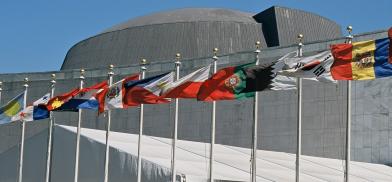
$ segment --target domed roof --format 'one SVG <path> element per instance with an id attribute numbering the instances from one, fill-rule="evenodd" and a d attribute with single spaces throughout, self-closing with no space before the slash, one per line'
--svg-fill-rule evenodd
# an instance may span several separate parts
<path id="1" fill-rule="evenodd" d="M 227 21 L 236 22 L 257 23 L 252 16 L 254 14 L 244 12 L 227 9 L 211 8 L 187 8 L 181 9 L 171 11 L 161 12 L 150 15 L 144 16 L 129 20 L 123 23 L 114 26 L 104 31 L 105 32 L 109 32 L 113 31 L 120 30 L 132 27 L 149 25 L 158 24 L 172 23 L 183 22 L 208 21 Z"/>

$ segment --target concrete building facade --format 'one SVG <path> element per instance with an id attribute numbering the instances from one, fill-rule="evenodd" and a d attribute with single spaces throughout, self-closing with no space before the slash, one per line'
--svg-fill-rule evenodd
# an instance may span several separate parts
<path id="1" fill-rule="evenodd" d="M 250 62 L 255 59 L 254 42 L 258 40 L 262 42 L 263 48 L 260 53 L 261 61 L 270 61 L 298 48 L 295 44 L 298 32 L 305 35 L 304 55 L 328 49 L 331 44 L 343 42 L 340 26 L 320 16 L 298 10 L 278 7 L 273 7 L 254 16 L 245 13 L 228 10 L 212 9 L 181 10 L 139 18 L 114 27 L 98 35 L 78 43 L 69 50 L 60 71 L 33 73 L 0 74 L 0 78 L 3 82 L 2 104 L 23 90 L 23 78 L 30 77 L 28 100 L 33 101 L 49 91 L 50 76 L 53 72 L 57 75 L 56 94 L 64 93 L 79 85 L 79 68 L 86 68 L 86 86 L 92 85 L 107 78 L 107 65 L 115 64 L 115 80 L 139 71 L 138 61 L 142 58 L 146 58 L 150 61 L 146 76 L 151 76 L 174 69 L 174 55 L 179 51 L 182 55 L 181 76 L 212 62 L 212 49 L 217 46 L 220 50 L 218 68 Z M 392 126 L 391 79 L 387 78 L 371 81 L 361 81 L 353 82 L 352 97 L 352 160 L 385 164 L 392 164 Z M 344 158 L 346 102 L 346 82 L 340 82 L 336 85 L 304 81 L 303 90 L 303 115 L 302 134 L 303 154 L 308 155 L 340 159 Z M 259 108 L 258 149 L 287 152 L 295 152 L 296 143 L 297 91 L 267 91 L 260 94 Z M 222 101 L 217 103 L 216 143 L 244 147 L 250 147 L 253 118 L 253 99 Z M 183 98 L 180 102 L 179 121 L 179 139 L 206 142 L 210 142 L 210 128 L 211 104 Z M 174 104 L 145 105 L 145 117 L 144 134 L 170 138 L 172 131 Z M 134 108 L 113 111 L 112 130 L 120 132 L 139 133 L 139 108 Z M 0 126 L 0 154 L 16 147 L 19 140 L 20 125 L 16 122 Z M 86 128 L 105 129 L 106 119 L 104 115 L 97 115 L 96 111 L 85 110 L 83 114 L 82 126 Z M 55 121 L 59 124 L 76 126 L 78 113 L 66 112 L 55 112 Z M 28 123 L 26 130 L 28 138 L 47 128 L 47 120 Z M 382 38 L 388 36 L 385 30 L 355 36 L 354 41 Z M 304 26 L 289 26 L 302 22 Z M 315 29 L 302 29 L 306 25 Z M 30 150 L 28 145 L 25 150 Z"/>

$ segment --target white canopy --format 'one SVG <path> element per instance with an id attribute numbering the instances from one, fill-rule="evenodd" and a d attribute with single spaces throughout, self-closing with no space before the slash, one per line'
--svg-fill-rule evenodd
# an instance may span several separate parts
<path id="1" fill-rule="evenodd" d="M 250 181 L 250 149 L 217 144 L 215 151 L 215 160 L 214 173 L 215 179 L 233 181 Z M 177 152 L 177 173 L 185 175 L 187 181 L 207 181 L 209 158 L 209 143 L 204 143 L 179 140 Z M 294 181 L 295 177 L 295 154 L 259 150 L 257 162 L 257 181 Z M 301 165 L 301 181 L 308 181 L 312 182 L 319 181 L 342 181 L 343 177 L 343 162 L 340 160 L 307 156 L 302 156 Z M 171 139 L 148 136 L 142 136 L 142 158 L 164 169 L 169 173 L 171 164 Z M 356 182 L 365 181 L 392 181 L 392 168 L 384 165 L 358 162 L 351 162 L 351 179 Z M 112 132 L 110 138 L 110 146 L 130 155 L 137 157 L 137 147 L 138 135 L 132 134 Z M 105 132 L 100 130 L 86 129 L 82 129 L 82 135 L 103 145 L 105 144 Z M 77 129 L 67 126 L 59 126 L 74 133 Z"/>
<path id="2" fill-rule="evenodd" d="M 136 181 L 137 147 L 138 135 L 125 133 L 110 132 L 110 143 L 111 147 L 109 169 L 109 182 L 123 182 Z M 143 135 L 142 140 L 142 182 L 165 182 L 170 181 L 171 153 L 171 139 Z M 103 180 L 105 148 L 105 131 L 82 128 L 79 175 L 79 181 L 88 182 L 95 182 Z M 225 181 L 250 181 L 250 149 L 217 144 L 215 150 L 215 158 L 214 175 L 216 180 Z M 184 176 L 187 182 L 207 181 L 209 164 L 209 143 L 204 143 L 179 140 L 177 151 L 177 177 Z M 73 180 L 74 169 L 75 137 L 76 127 L 57 125 L 54 131 L 53 161 L 51 181 L 60 182 L 68 182 Z M 295 181 L 295 154 L 259 150 L 257 162 L 257 181 Z M 320 181 L 343 181 L 343 168 L 344 162 L 340 160 L 307 156 L 301 156 L 301 181 L 315 182 Z M 45 172 L 45 165 L 47 134 L 46 130 L 25 140 L 25 152 L 23 182 L 43 181 Z M 388 182 L 392 181 L 392 168 L 385 165 L 357 162 L 351 162 L 351 180 L 356 182 L 367 181 L 383 181 Z M 15 182 L 18 147 L 16 146 L 0 154 L 0 182 Z"/>

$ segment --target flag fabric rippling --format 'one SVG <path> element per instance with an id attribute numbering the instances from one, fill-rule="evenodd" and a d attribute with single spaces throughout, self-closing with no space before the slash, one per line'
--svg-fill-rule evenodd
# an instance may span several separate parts
<path id="1" fill-rule="evenodd" d="M 345 43 L 341 44 L 332 45 L 331 49 L 335 60 L 332 66 L 331 71 L 332 75 L 335 80 L 369 80 L 379 78 L 392 76 L 392 56 L 391 47 L 392 31 L 390 28 L 389 33 L 390 37 L 381 39 L 357 42 L 350 44 Z"/>
<path id="2" fill-rule="evenodd" d="M 133 81 L 129 81 L 124 84 L 125 88 L 125 92 L 124 103 L 129 106 L 133 106 L 141 104 L 156 104 L 167 103 L 171 100 L 166 98 L 161 97 L 163 90 L 169 85 L 173 82 L 174 76 L 174 72 L 166 73 L 159 75 L 140 80 Z"/>
<path id="3" fill-rule="evenodd" d="M 197 94 L 199 91 L 200 87 L 204 81 L 208 79 L 209 74 L 211 65 L 207 65 L 209 66 L 203 67 L 187 75 L 167 86 L 164 90 L 163 96 L 161 97 L 172 98 L 197 98 Z"/>
<path id="4" fill-rule="evenodd" d="M 0 108 L 0 124 L 3 124 L 13 122 L 12 117 L 16 115 L 21 111 L 23 110 L 24 104 L 24 92 L 23 92 L 12 99 L 10 101 Z"/>

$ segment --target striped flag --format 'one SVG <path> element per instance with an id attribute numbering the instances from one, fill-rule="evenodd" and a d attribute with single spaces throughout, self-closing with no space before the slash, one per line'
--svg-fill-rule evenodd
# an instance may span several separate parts
<path id="1" fill-rule="evenodd" d="M 204 81 L 208 79 L 209 74 L 211 65 L 207 65 L 209 66 L 203 67 L 191 73 L 172 83 L 166 87 L 165 88 L 163 92 L 162 97 L 169 98 L 197 98 L 197 94 L 199 91 L 200 87 Z"/>
<path id="2" fill-rule="evenodd" d="M 162 98 L 161 96 L 164 89 L 173 82 L 174 75 L 173 72 L 166 73 L 159 75 L 140 80 L 133 81 L 129 81 L 124 84 L 125 88 L 124 104 L 131 106 L 143 104 L 157 104 L 166 103 L 170 102 L 170 99 Z"/>
<path id="3" fill-rule="evenodd" d="M 335 80 L 369 80 L 379 78 L 392 76 L 392 62 L 391 64 L 392 56 L 391 40 L 392 38 L 392 29 L 390 29 L 388 38 L 373 40 L 357 42 L 350 44 L 337 44 L 331 46 L 333 57 L 334 55 L 335 60 L 332 66 L 331 71 L 332 75 Z"/>
<path id="4" fill-rule="evenodd" d="M 97 99 L 96 98 L 97 93 L 101 90 L 107 88 L 107 82 L 106 80 L 92 86 L 81 89 L 73 95 L 72 95 L 70 99 L 63 103 L 60 107 L 55 110 L 57 111 L 76 111 L 79 109 L 98 109 L 99 103 Z"/>

